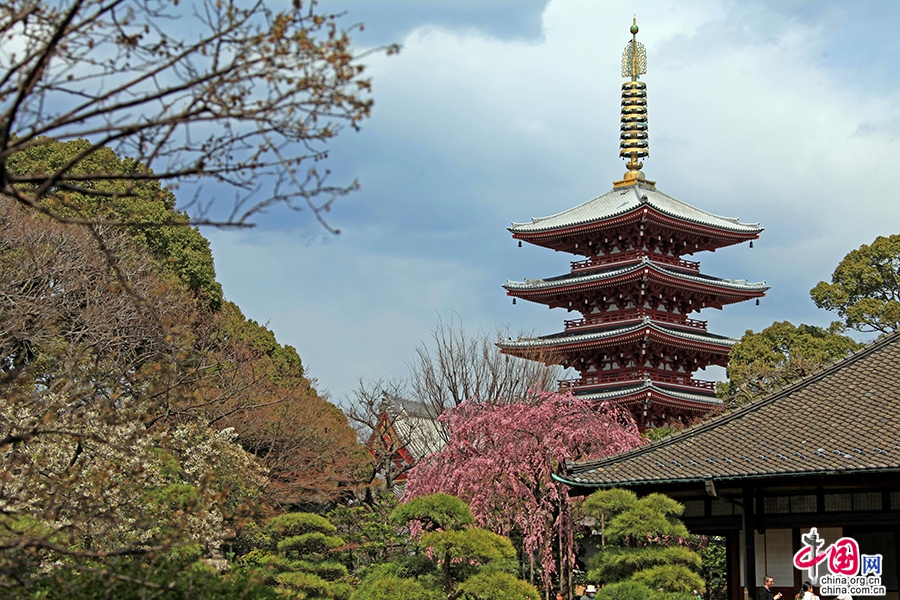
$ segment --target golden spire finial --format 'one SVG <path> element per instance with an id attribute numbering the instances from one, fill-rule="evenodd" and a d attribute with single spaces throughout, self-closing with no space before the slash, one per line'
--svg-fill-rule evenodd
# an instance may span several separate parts
<path id="1" fill-rule="evenodd" d="M 625 47 L 622 58 L 622 77 L 630 77 L 633 82 L 639 80 L 639 75 L 646 74 L 647 60 L 645 46 L 636 40 L 636 35 L 639 31 L 635 16 L 630 31 L 632 34 L 632 39 Z"/>
<path id="2" fill-rule="evenodd" d="M 647 115 L 646 84 L 638 80 L 640 75 L 646 74 L 647 59 L 645 47 L 635 39 L 639 30 L 635 17 L 630 30 L 633 39 L 626 45 L 622 57 L 622 76 L 631 79 L 622 85 L 622 109 L 621 114 L 620 157 L 628 159 L 627 166 L 628 170 L 625 174 L 623 180 L 614 182 L 614 187 L 625 187 L 640 182 L 653 186 L 655 182 L 647 181 L 641 169 L 643 164 L 640 159 L 649 156 Z"/>

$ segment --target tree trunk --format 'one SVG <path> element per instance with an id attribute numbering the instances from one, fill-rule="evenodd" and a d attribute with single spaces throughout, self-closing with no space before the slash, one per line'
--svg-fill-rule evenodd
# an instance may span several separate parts
<path id="1" fill-rule="evenodd" d="M 451 557 L 449 549 L 445 554 L 443 569 L 444 573 L 444 582 L 445 590 L 450 591 L 452 587 L 452 582 L 450 566 L 451 562 Z"/>

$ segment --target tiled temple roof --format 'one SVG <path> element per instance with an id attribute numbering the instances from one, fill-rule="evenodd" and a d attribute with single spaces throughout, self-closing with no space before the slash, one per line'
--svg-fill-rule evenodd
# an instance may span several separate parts
<path id="1" fill-rule="evenodd" d="M 758 223 L 741 223 L 738 219 L 720 216 L 692 206 L 650 187 L 636 185 L 626 188 L 615 189 L 575 207 L 547 217 L 534 218 L 528 223 L 513 223 L 509 230 L 514 233 L 528 233 L 550 231 L 604 220 L 624 214 L 643 206 L 649 206 L 664 214 L 687 221 L 714 228 L 741 233 L 758 233 L 762 231 Z"/>
<path id="2" fill-rule="evenodd" d="M 827 473 L 832 474 L 875 473 L 900 470 L 900 335 L 899 331 L 871 344 L 853 355 L 762 399 L 661 440 L 605 460 L 567 464 L 556 479 L 582 487 L 602 487 L 647 485 L 664 483 L 787 477 Z"/>
<path id="3" fill-rule="evenodd" d="M 421 402 L 406 399 L 398 396 L 388 395 L 385 409 L 396 432 L 400 437 L 400 441 L 416 460 L 441 450 L 445 445 L 444 437 L 445 433 L 430 407 Z"/>

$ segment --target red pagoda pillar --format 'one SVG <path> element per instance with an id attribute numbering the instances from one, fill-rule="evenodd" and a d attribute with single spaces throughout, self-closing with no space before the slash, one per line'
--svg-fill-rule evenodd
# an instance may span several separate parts
<path id="1" fill-rule="evenodd" d="M 648 156 L 646 85 L 637 78 L 646 72 L 646 55 L 643 45 L 636 41 L 636 23 L 622 59 L 622 76 L 631 79 L 622 85 L 621 157 L 628 159 L 626 175 L 609 192 L 564 212 L 511 226 L 513 238 L 585 258 L 571 262 L 570 273 L 550 278 L 508 282 L 507 295 L 580 313 L 580 317 L 566 321 L 563 333 L 501 342 L 503 353 L 551 362 L 575 369 L 580 376 L 560 383 L 576 395 L 626 406 L 642 429 L 688 422 L 721 406 L 712 382 L 693 379 L 693 372 L 711 365 L 726 366 L 730 349 L 736 340 L 707 332 L 706 322 L 691 318 L 692 313 L 764 296 L 769 288 L 763 283 L 716 278 L 700 273 L 698 262 L 687 260 L 683 256 L 754 240 L 762 230 L 758 224 L 743 223 L 696 208 L 658 191 L 641 170 L 643 157 Z"/>

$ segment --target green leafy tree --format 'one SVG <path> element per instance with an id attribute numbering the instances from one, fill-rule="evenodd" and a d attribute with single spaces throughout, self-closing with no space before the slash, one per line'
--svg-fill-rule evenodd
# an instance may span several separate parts
<path id="1" fill-rule="evenodd" d="M 165 559 L 153 561 L 118 558 L 101 563 L 89 564 L 78 570 L 59 570 L 54 577 L 42 580 L 29 590 L 6 590 L 3 597 L 12 600 L 70 600 L 74 598 L 81 600 L 145 600 L 150 597 L 160 600 L 195 600 L 200 598 L 212 600 L 283 600 L 284 596 L 264 584 L 255 574 L 239 572 L 219 573 L 212 567 L 202 562 Z"/>
<path id="2" fill-rule="evenodd" d="M 606 548 L 606 527 L 612 517 L 635 505 L 639 501 L 637 496 L 633 491 L 616 488 L 606 490 L 601 490 L 590 495 L 582 505 L 583 512 L 597 521 L 600 528 L 601 538 L 601 550 Z"/>
<path id="3" fill-rule="evenodd" d="M 516 551 L 509 539 L 473 525 L 474 520 L 468 506 L 457 498 L 444 494 L 433 494 L 418 497 L 394 510 L 391 516 L 392 521 L 410 532 L 411 551 L 387 565 L 380 565 L 370 569 L 359 590 L 352 595 L 352 600 L 378 600 L 397 597 L 388 595 L 400 589 L 409 589 L 413 597 L 461 599 L 502 598 L 512 600 L 538 600 L 539 596 L 533 586 L 516 578 L 514 574 L 517 570 Z"/>
<path id="4" fill-rule="evenodd" d="M 476 572 L 478 567 L 486 563 L 508 567 L 510 561 L 515 559 L 515 550 L 508 539 L 483 529 L 470 527 L 475 521 L 468 506 L 461 499 L 445 494 L 431 494 L 418 497 L 396 508 L 391 517 L 394 523 L 409 525 L 413 536 L 419 537 L 419 547 L 426 548 L 436 557 L 434 561 L 435 566 L 440 565 L 442 572 L 442 584 L 446 592 L 452 591 L 456 584 Z"/>
<path id="5" fill-rule="evenodd" d="M 645 584 L 634 581 L 625 581 L 611 584 L 601 587 L 596 596 L 597 600 L 658 600 L 661 595 L 654 589 L 649 588 Z"/>
<path id="6" fill-rule="evenodd" d="M 440 591 L 417 579 L 406 577 L 396 573 L 395 565 L 383 565 L 379 568 L 370 569 L 368 574 L 351 596 L 351 600 L 396 600 L 401 598 L 405 600 L 445 600 L 447 596 Z"/>
<path id="7" fill-rule="evenodd" d="M 748 330 L 738 343 L 731 349 L 727 371 L 728 381 L 718 384 L 717 394 L 733 407 L 766 395 L 800 378 L 816 372 L 824 365 L 839 359 L 860 348 L 861 344 L 842 334 L 844 327 L 836 322 L 827 328 L 802 324 L 797 327 L 787 321 L 777 322 L 758 333 Z"/>
<path id="8" fill-rule="evenodd" d="M 702 561 L 700 572 L 706 584 L 706 600 L 727 600 L 727 557 L 724 537 L 713 536 L 706 539 L 706 543 L 699 551 Z"/>
<path id="9" fill-rule="evenodd" d="M 94 148 L 88 140 L 82 139 L 65 142 L 40 137 L 38 144 L 27 147 L 9 157 L 6 166 L 11 176 L 25 177 L 34 173 L 51 173 L 66 169 L 73 175 L 88 177 L 95 173 L 98 178 L 82 180 L 81 189 L 69 191 L 63 204 L 52 196 L 43 200 L 42 205 L 60 215 L 114 222 L 128 223 L 125 229 L 135 244 L 146 250 L 159 265 L 200 298 L 203 304 L 214 310 L 220 307 L 223 297 L 221 286 L 215 279 L 215 271 L 209 243 L 196 228 L 188 226 L 189 215 L 175 209 L 176 198 L 172 192 L 162 187 L 159 181 L 152 179 L 129 182 L 124 179 L 108 178 L 109 174 L 132 174 L 142 169 L 133 159 L 117 157 L 110 147 Z M 94 228 L 95 238 L 102 241 L 105 237 L 104 229 Z"/>
<path id="10" fill-rule="evenodd" d="M 375 564 L 390 562 L 400 554 L 406 551 L 405 539 L 392 524 L 389 518 L 390 513 L 397 507 L 397 498 L 393 492 L 376 490 L 370 502 L 356 503 L 350 506 L 340 505 L 328 512 L 328 518 L 337 528 L 337 534 L 347 541 L 348 549 L 346 553 L 351 571 L 356 572 Z"/>
<path id="11" fill-rule="evenodd" d="M 443 571 L 443 584 L 445 591 L 451 591 L 458 583 L 466 580 L 486 566 L 492 570 L 515 570 L 516 551 L 509 539 L 482 528 L 470 527 L 465 529 L 428 532 L 421 536 L 420 545 L 434 553 Z"/>
<path id="12" fill-rule="evenodd" d="M 339 559 L 345 543 L 343 539 L 334 535 L 336 528 L 324 517 L 310 513 L 288 513 L 272 518 L 261 531 L 247 533 L 253 537 L 250 543 L 258 546 L 239 559 L 245 567 L 264 569 L 267 574 L 266 581 L 288 597 L 292 595 L 311 600 L 328 599 L 347 600 L 352 589 L 347 581 L 348 569 Z"/>
<path id="13" fill-rule="evenodd" d="M 475 523 L 468 505 L 459 498 L 446 494 L 436 493 L 417 497 L 396 508 L 390 517 L 397 524 L 407 524 L 414 522 L 420 531 L 461 529 Z"/>
<path id="14" fill-rule="evenodd" d="M 585 501 L 585 514 L 598 520 L 602 517 L 610 519 L 606 530 L 607 546 L 592 559 L 587 576 L 588 580 L 606 583 L 630 582 L 642 585 L 649 589 L 678 594 L 689 594 L 694 590 L 705 591 L 703 580 L 697 572 L 701 564 L 700 556 L 686 545 L 690 533 L 678 518 L 683 513 L 683 505 L 661 494 L 651 494 L 641 499 L 613 490 L 602 490 L 595 493 Z M 635 586 L 622 589 L 624 595 Z"/>
<path id="15" fill-rule="evenodd" d="M 848 253 L 839 263 L 832 274 L 831 283 L 820 282 L 809 292 L 817 307 L 838 313 L 848 328 L 863 332 L 889 333 L 900 328 L 900 234 L 886 237 L 880 236 L 870 245 L 864 245 Z"/>
<path id="16" fill-rule="evenodd" d="M 460 598 L 467 600 L 540 600 L 541 596 L 535 588 L 529 583 L 519 579 L 509 573 L 501 571 L 489 571 L 476 574 L 460 584 L 457 589 Z"/>

